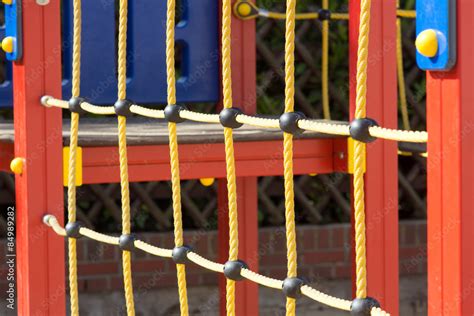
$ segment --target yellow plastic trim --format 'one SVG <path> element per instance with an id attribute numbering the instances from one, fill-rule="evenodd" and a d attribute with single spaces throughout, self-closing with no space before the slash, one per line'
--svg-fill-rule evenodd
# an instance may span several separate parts
<path id="1" fill-rule="evenodd" d="M 431 58 L 437 55 L 438 51 L 438 40 L 437 35 L 435 30 L 431 29 L 428 29 L 423 31 L 417 36 L 415 44 L 418 52 L 422 55 L 426 57 Z"/>
<path id="2" fill-rule="evenodd" d="M 199 179 L 201 184 L 204 186 L 208 187 L 214 184 L 215 180 L 214 178 L 203 178 Z"/>
<path id="3" fill-rule="evenodd" d="M 8 36 L 3 39 L 1 43 L 1 47 L 4 51 L 4 52 L 8 53 L 12 53 L 14 49 L 14 38 L 10 36 Z"/>
<path id="4" fill-rule="evenodd" d="M 77 147 L 76 160 L 76 166 L 75 185 L 80 187 L 83 183 L 82 153 L 82 149 L 81 147 Z M 69 162 L 69 147 L 63 147 L 63 184 L 66 188 L 68 185 Z"/>
<path id="5" fill-rule="evenodd" d="M 17 175 L 21 175 L 23 173 L 23 169 L 25 161 L 23 158 L 17 157 L 12 160 L 10 164 L 10 168 L 13 173 Z"/>

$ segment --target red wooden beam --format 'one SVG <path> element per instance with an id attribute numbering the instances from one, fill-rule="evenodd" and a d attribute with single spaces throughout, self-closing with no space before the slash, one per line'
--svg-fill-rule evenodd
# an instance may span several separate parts
<path id="1" fill-rule="evenodd" d="M 295 167 L 295 174 L 322 173 L 329 173 L 335 170 L 342 171 L 342 167 L 345 163 L 345 148 L 346 138 L 336 139 L 308 139 L 296 140 L 294 149 Z M 236 168 L 237 176 L 246 177 L 281 175 L 283 171 L 281 141 L 261 141 L 259 142 L 235 142 L 235 148 Z M 225 178 L 225 160 L 223 143 L 211 143 L 207 144 L 183 144 L 179 145 L 180 157 L 180 174 L 182 179 L 193 179 L 209 177 L 220 178 Z M 128 155 L 130 182 L 170 180 L 168 145 L 157 145 L 155 146 L 129 146 Z M 83 147 L 83 181 L 85 184 L 119 182 L 119 164 L 117 147 Z"/>
<path id="2" fill-rule="evenodd" d="M 474 63 L 472 56 L 474 45 L 472 40 L 474 1 L 457 0 L 457 65 L 452 71 L 445 73 L 427 73 L 427 104 L 429 141 L 428 146 L 428 243 L 428 307 L 429 315 L 474 315 L 474 252 L 472 248 L 474 237 L 474 213 L 472 208 L 474 192 L 474 138 L 473 134 L 474 130 Z"/>
<path id="3" fill-rule="evenodd" d="M 377 140 L 367 146 L 367 172 L 365 177 L 366 207 L 368 295 L 378 300 L 384 308 L 393 315 L 398 315 L 398 295 L 399 291 L 398 270 L 398 218 L 397 143 L 392 141 Z M 393 128 L 397 128 L 397 91 L 395 46 L 396 48 L 396 0 L 372 0 L 368 66 L 367 116 L 373 118 L 382 126 Z M 351 114 L 355 109 L 355 95 L 358 33 L 360 8 L 358 0 L 350 0 L 350 8 L 350 104 Z"/>
<path id="4" fill-rule="evenodd" d="M 47 109 L 40 104 L 40 97 L 46 94 L 61 97 L 61 47 L 60 24 L 60 0 L 51 0 L 47 6 L 40 6 L 34 1 L 23 1 L 23 45 L 23 60 L 13 66 L 15 142 L 15 156 L 25 158 L 27 162 L 22 175 L 16 175 L 16 207 L 18 311 L 18 315 L 66 315 L 65 286 L 64 239 L 60 238 L 43 224 L 42 218 L 47 213 L 55 215 L 61 223 L 64 213 L 62 179 L 62 118 L 60 109 Z"/>

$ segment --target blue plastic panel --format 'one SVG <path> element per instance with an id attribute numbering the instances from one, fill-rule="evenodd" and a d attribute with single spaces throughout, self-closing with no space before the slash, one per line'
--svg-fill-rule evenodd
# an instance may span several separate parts
<path id="1" fill-rule="evenodd" d="M 22 14 L 22 4 L 21 0 L 13 0 L 11 5 L 5 4 L 4 12 L 5 16 L 5 37 L 10 37 L 14 38 L 14 49 L 12 53 L 6 53 L 7 60 L 12 61 L 17 61 L 21 59 L 23 50 L 22 45 L 22 20 L 21 22 Z"/>
<path id="2" fill-rule="evenodd" d="M 11 69 L 11 63 L 7 61 L 6 66 L 6 80 L 2 83 L 0 85 L 0 108 L 4 107 L 8 107 L 12 105 L 13 103 L 12 98 L 12 94 Z M 0 39 L 3 39 L 5 36 L 5 26 L 0 26 Z"/>
<path id="3" fill-rule="evenodd" d="M 433 29 L 437 32 L 438 42 L 438 54 L 434 57 L 430 58 L 422 55 L 417 52 L 417 62 L 419 67 L 424 70 L 446 71 L 452 68 L 456 62 L 456 0 L 416 0 L 416 10 L 417 14 L 416 21 L 416 29 L 417 35 L 421 32 L 428 29 Z"/>
<path id="4" fill-rule="evenodd" d="M 176 27 L 176 41 L 183 49 L 181 71 L 177 84 L 177 102 L 218 102 L 219 95 L 218 2 L 214 0 L 182 0 L 181 20 Z M 141 104 L 166 104 L 165 32 L 166 22 L 166 1 L 149 0 L 129 1 L 128 64 L 127 76 L 128 80 L 127 98 Z M 115 1 L 82 1 L 82 28 L 81 95 L 96 104 L 112 104 L 117 100 L 116 58 L 116 22 Z M 68 99 L 71 94 L 72 24 L 72 0 L 64 0 L 63 5 L 64 13 L 63 22 L 63 98 Z M 11 106 L 11 84 L 4 87 L 0 85 L 0 106 Z"/>

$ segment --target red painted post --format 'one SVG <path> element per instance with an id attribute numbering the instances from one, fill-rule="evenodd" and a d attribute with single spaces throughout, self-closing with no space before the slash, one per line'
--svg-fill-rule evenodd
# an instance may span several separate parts
<path id="1" fill-rule="evenodd" d="M 233 100 L 234 106 L 238 107 L 250 115 L 256 112 L 256 72 L 255 21 L 251 20 L 244 21 L 232 16 L 232 76 Z M 257 177 L 241 177 L 237 179 L 239 223 L 239 258 L 250 263 L 253 271 L 258 271 L 258 232 L 257 209 Z M 247 281 L 237 283 L 236 296 L 236 315 L 258 315 L 258 285 Z M 222 210 L 227 210 L 227 193 L 225 181 L 219 181 L 218 200 L 219 220 L 218 224 L 219 232 L 219 257 L 224 263 L 227 259 L 228 249 L 228 214 Z M 221 275 L 220 280 L 220 314 L 225 316 L 225 280 Z"/>
<path id="2" fill-rule="evenodd" d="M 22 175 L 16 175 L 16 226 L 18 315 L 65 315 L 65 283 L 64 240 L 60 238 L 43 224 L 42 219 L 45 214 L 53 214 L 62 222 L 64 210 L 63 205 L 62 166 L 62 124 L 61 111 L 57 109 L 47 109 L 40 105 L 40 97 L 46 94 L 61 98 L 61 52 L 60 29 L 60 0 L 51 0 L 47 6 L 40 6 L 34 1 L 23 1 L 23 60 L 15 64 L 13 69 L 14 89 L 15 156 L 25 158 L 27 162 Z"/>
<path id="3" fill-rule="evenodd" d="M 369 296 L 376 298 L 387 311 L 394 315 L 398 315 L 398 219 L 397 144 L 392 141 L 377 140 L 367 146 L 367 172 L 365 177 L 366 205 L 368 290 Z M 397 128 L 397 92 L 396 69 L 396 0 L 372 0 L 369 47 L 367 105 L 367 116 L 374 119 L 382 126 L 393 128 Z M 355 109 L 355 94 L 358 32 L 360 7 L 359 0 L 350 0 L 350 7 L 350 104 L 351 114 Z"/>
<path id="4" fill-rule="evenodd" d="M 474 252 L 471 247 L 474 236 L 474 213 L 472 207 L 472 201 L 474 194 L 474 137 L 473 133 L 474 129 L 474 62 L 471 57 L 474 46 L 472 39 L 474 2 L 465 0 L 457 0 L 457 63 L 454 69 L 448 73 L 438 72 L 427 73 L 427 120 L 429 137 L 428 148 L 428 239 L 427 243 L 428 257 L 428 315 L 474 315 Z"/>

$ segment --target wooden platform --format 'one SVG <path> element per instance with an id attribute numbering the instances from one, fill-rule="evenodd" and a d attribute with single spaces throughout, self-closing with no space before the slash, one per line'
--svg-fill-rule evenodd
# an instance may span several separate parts
<path id="1" fill-rule="evenodd" d="M 100 118 L 84 118 L 80 120 L 79 131 L 79 146 L 88 147 L 118 146 L 117 118 L 113 117 L 102 117 Z M 168 135 L 167 124 L 164 120 L 141 118 L 128 118 L 127 125 L 127 143 L 132 146 L 147 145 L 155 145 L 168 144 Z M 178 142 L 184 144 L 213 143 L 224 143 L 223 128 L 220 124 L 197 123 L 188 121 L 178 124 Z M 274 129 L 269 129 L 259 128 L 245 125 L 240 128 L 234 130 L 234 140 L 237 142 L 282 140 L 283 136 L 282 130 Z M 13 143 L 14 139 L 13 124 L 11 121 L 0 122 L 0 142 Z M 301 135 L 296 137 L 301 139 L 328 138 L 334 138 L 335 136 L 306 131 Z M 65 147 L 69 144 L 70 128 L 70 120 L 64 120 L 63 125 L 63 143 Z"/>
<path id="2" fill-rule="evenodd" d="M 167 123 L 163 120 L 140 118 L 130 118 L 127 123 L 128 162 L 131 182 L 170 180 L 168 134 Z M 207 177 L 224 178 L 226 174 L 223 127 L 217 124 L 185 122 L 178 125 L 180 171 L 182 179 L 191 179 Z M 114 116 L 104 118 L 84 118 L 80 121 L 79 144 L 83 149 L 83 184 L 119 182 L 119 172 L 117 120 Z M 283 171 L 283 133 L 277 129 L 265 129 L 246 126 L 234 130 L 234 145 L 237 176 L 262 176 L 281 175 Z M 337 137 L 311 132 L 306 132 L 294 138 L 294 174 L 343 172 L 346 170 L 347 148 L 346 137 Z M 0 170 L 9 171 L 9 164 L 14 155 L 14 135 L 12 122 L 0 122 Z M 64 147 L 69 145 L 70 120 L 64 120 L 62 135 Z"/>

